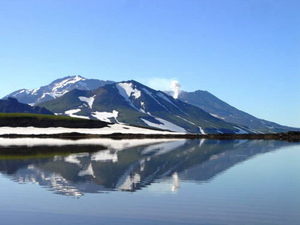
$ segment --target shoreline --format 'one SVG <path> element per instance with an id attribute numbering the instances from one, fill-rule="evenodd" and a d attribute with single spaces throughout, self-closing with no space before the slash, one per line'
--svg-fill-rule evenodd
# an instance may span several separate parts
<path id="1" fill-rule="evenodd" d="M 175 134 L 177 133 L 171 134 L 150 134 L 130 133 L 126 134 L 126 133 L 97 134 L 88 134 L 73 132 L 69 133 L 45 134 L 1 134 L 0 137 L 5 138 L 48 138 L 71 139 L 79 139 L 98 138 L 123 139 L 162 139 L 160 138 L 167 139 L 205 139 L 228 140 L 238 139 L 253 140 L 276 140 L 292 142 L 300 142 L 300 132 L 273 133 L 257 134 Z"/>

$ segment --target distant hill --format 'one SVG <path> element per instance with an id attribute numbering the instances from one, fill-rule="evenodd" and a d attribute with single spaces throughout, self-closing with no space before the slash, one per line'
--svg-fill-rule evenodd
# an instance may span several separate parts
<path id="1" fill-rule="evenodd" d="M 196 106 L 200 108 L 214 116 L 222 119 L 227 122 L 241 125 L 246 127 L 253 131 L 265 133 L 270 132 L 285 132 L 295 130 L 300 130 L 300 129 L 279 125 L 279 124 L 261 119 L 255 117 L 232 106 L 221 100 L 209 92 L 205 91 L 198 90 L 193 92 L 186 92 L 184 91 L 179 94 L 179 99 L 185 102 Z"/>
<path id="2" fill-rule="evenodd" d="M 32 106 L 18 102 L 19 101 L 13 98 L 8 98 L 5 100 L 0 100 L 0 113 L 25 113 L 44 114 L 52 115 L 54 114 L 50 111 L 43 107 L 36 106 Z"/>

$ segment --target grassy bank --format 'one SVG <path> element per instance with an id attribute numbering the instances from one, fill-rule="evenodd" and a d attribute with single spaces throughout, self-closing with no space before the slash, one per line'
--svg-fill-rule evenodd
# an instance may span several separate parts
<path id="1" fill-rule="evenodd" d="M 76 118 L 65 116 L 48 115 L 40 114 L 13 113 L 0 113 L 0 126 L 5 127 L 3 126 L 12 127 L 29 127 L 29 126 L 42 128 L 53 127 L 79 128 L 101 128 L 107 126 L 108 123 L 97 120 L 91 120 Z"/>

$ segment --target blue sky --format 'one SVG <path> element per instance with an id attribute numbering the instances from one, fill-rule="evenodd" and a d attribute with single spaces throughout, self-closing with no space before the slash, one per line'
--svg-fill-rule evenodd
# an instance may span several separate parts
<path id="1" fill-rule="evenodd" d="M 133 79 L 149 84 L 156 88 L 164 88 L 164 84 L 171 79 L 179 80 L 184 90 L 207 90 L 236 107 L 259 117 L 288 125 L 300 127 L 300 28 L 300 1 L 293 0 L 140 0 L 0 0 L 0 54 L 1 96 L 20 88 L 33 88 L 38 87 L 60 77 L 77 74 L 90 78 L 107 79 L 119 81 Z"/>

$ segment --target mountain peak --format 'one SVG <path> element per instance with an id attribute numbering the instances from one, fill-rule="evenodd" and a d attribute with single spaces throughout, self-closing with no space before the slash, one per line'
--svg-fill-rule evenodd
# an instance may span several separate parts
<path id="1" fill-rule="evenodd" d="M 55 87 L 53 88 L 59 89 L 57 88 L 61 88 L 68 85 L 77 83 L 78 82 L 86 80 L 86 79 L 78 75 L 74 75 L 76 76 L 70 76 L 62 79 L 57 82 L 53 82 L 54 85 L 55 83 Z"/>
<path id="2" fill-rule="evenodd" d="M 68 76 L 68 78 L 75 80 L 84 80 L 88 79 L 80 75 L 71 75 L 73 76 Z"/>
<path id="3" fill-rule="evenodd" d="M 54 80 L 50 85 L 54 85 L 58 83 L 75 83 L 77 82 L 86 80 L 87 79 L 79 75 L 71 75 L 73 76 L 68 76 Z"/>
<path id="4" fill-rule="evenodd" d="M 135 80 L 126 80 L 128 81 L 123 81 L 116 83 L 119 84 L 125 83 L 131 85 L 132 85 L 137 88 L 141 88 L 145 91 L 146 91 L 150 92 L 149 91 L 153 92 L 153 91 L 157 92 L 155 91 L 162 92 L 157 90 L 156 90 L 139 82 Z"/>
<path id="5" fill-rule="evenodd" d="M 122 81 L 118 82 L 119 84 L 122 83 L 131 84 L 141 86 L 145 86 L 137 81 L 133 80 L 128 80 L 126 81 Z"/>
<path id="6" fill-rule="evenodd" d="M 113 82 L 109 81 L 105 81 L 93 79 L 88 79 L 80 75 L 71 75 L 73 76 L 68 76 L 55 80 L 49 84 L 35 89 L 22 89 L 14 92 L 3 98 L 13 97 L 16 98 L 19 102 L 34 105 L 60 97 L 70 91 L 74 89 L 85 90 L 93 90 L 105 85 Z"/>

